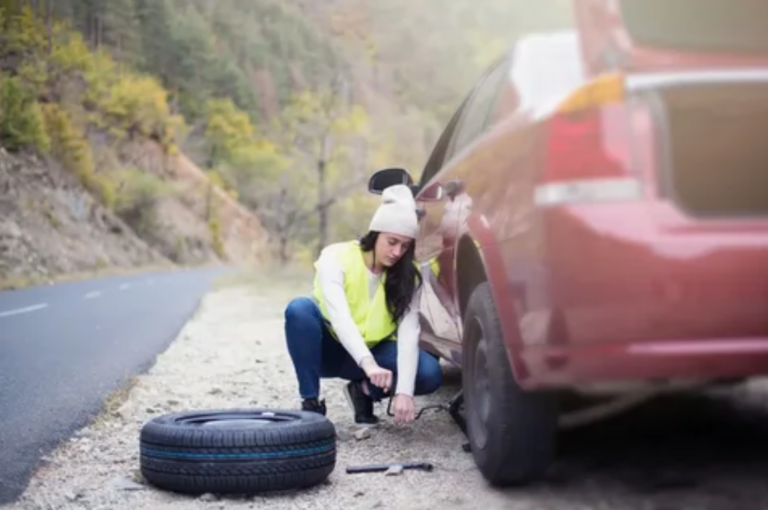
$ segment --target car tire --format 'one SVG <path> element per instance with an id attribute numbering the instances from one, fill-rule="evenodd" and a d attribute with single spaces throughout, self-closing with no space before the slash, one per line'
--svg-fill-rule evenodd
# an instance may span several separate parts
<path id="1" fill-rule="evenodd" d="M 469 300 L 464 320 L 462 378 L 468 437 L 474 460 L 484 478 L 491 484 L 497 486 L 520 485 L 536 481 L 545 475 L 554 455 L 558 415 L 556 398 L 551 394 L 523 391 L 517 383 L 510 365 L 490 285 L 486 281 L 476 287 Z"/>
<path id="2" fill-rule="evenodd" d="M 311 487 L 324 481 L 336 468 L 336 428 L 324 415 L 303 411 L 266 409 L 235 409 L 231 410 L 189 411 L 158 416 L 147 422 L 140 431 L 140 470 L 147 482 L 159 488 L 180 493 L 246 494 Z"/>

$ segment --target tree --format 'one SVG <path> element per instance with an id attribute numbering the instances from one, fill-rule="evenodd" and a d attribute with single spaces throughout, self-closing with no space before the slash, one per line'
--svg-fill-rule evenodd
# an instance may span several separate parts
<path id="1" fill-rule="evenodd" d="M 288 159 L 276 156 L 270 161 L 265 158 L 266 167 L 261 170 L 268 169 L 277 174 L 277 178 L 268 184 L 268 188 L 257 194 L 260 198 L 259 215 L 265 227 L 277 237 L 278 247 L 278 258 L 281 264 L 286 265 L 292 258 L 291 253 L 291 240 L 296 238 L 301 232 L 305 217 L 308 213 L 307 200 L 308 196 L 306 182 L 302 177 L 302 172 Z"/>
<path id="2" fill-rule="evenodd" d="M 205 136 L 209 143 L 208 160 L 207 165 L 208 169 L 214 169 L 224 163 L 233 161 L 237 152 L 252 142 L 254 134 L 254 127 L 246 113 L 239 109 L 230 98 L 225 99 L 213 99 L 208 102 L 206 112 L 206 123 Z"/>
<path id="3" fill-rule="evenodd" d="M 99 27 L 101 31 L 99 38 L 100 42 L 110 48 L 111 55 L 118 61 L 127 63 L 134 66 L 140 65 L 143 59 L 142 48 L 142 42 L 140 36 L 140 21 L 136 12 L 134 0 L 98 0 L 97 5 L 97 12 L 100 20 Z"/>
<path id="4" fill-rule="evenodd" d="M 292 132 L 296 156 L 308 166 L 314 167 L 317 190 L 316 206 L 310 211 L 318 215 L 317 254 L 328 243 L 329 211 L 336 201 L 358 187 L 365 180 L 363 158 L 352 149 L 366 144 L 367 113 L 360 105 L 350 105 L 345 93 L 346 82 L 342 79 L 326 88 L 314 91 L 306 90 L 296 95 L 282 113 L 284 125 Z"/>
<path id="5" fill-rule="evenodd" d="M 330 221 L 332 208 L 360 189 L 367 179 L 368 160 L 375 151 L 368 150 L 368 115 L 359 105 L 345 104 L 342 88 L 319 90 L 305 90 L 294 96 L 283 110 L 271 120 L 265 131 L 235 152 L 222 171 L 236 180 L 240 199 L 257 213 L 265 226 L 277 241 L 277 257 L 284 264 L 291 260 L 296 247 L 308 244 L 315 245 L 315 254 L 327 243 L 330 236 Z"/>

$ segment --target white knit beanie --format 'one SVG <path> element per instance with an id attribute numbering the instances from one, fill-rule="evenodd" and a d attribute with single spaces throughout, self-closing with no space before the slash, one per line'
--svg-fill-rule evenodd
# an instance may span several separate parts
<path id="1" fill-rule="evenodd" d="M 416 212 L 416 204 L 412 192 L 407 185 L 394 185 L 384 189 L 382 193 L 382 202 L 374 214 L 368 230 L 396 234 L 416 239 L 418 231 L 418 220 Z"/>

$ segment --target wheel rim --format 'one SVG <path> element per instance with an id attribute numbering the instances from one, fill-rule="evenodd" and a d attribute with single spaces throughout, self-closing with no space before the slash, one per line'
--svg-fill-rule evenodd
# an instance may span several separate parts
<path id="1" fill-rule="evenodd" d="M 236 428 L 240 429 L 257 428 L 288 422 L 296 420 L 296 416 L 286 413 L 282 413 L 277 411 L 254 411 L 252 412 L 245 412 L 231 413 L 227 412 L 214 414 L 204 413 L 189 415 L 177 420 L 177 422 L 186 425 L 198 426 L 202 428 Z"/>
<path id="2" fill-rule="evenodd" d="M 487 426 L 491 410 L 490 393 L 490 382 L 488 372 L 488 359 L 487 346 L 482 327 L 476 320 L 471 331 L 475 342 L 474 362 L 472 367 L 473 373 L 473 379 L 470 391 L 471 391 L 475 409 L 471 416 L 473 423 L 473 435 L 477 447 L 482 449 L 486 446 L 488 438 Z"/>

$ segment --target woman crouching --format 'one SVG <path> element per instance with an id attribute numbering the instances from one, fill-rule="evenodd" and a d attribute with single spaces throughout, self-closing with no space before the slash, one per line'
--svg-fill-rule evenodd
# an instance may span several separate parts
<path id="1" fill-rule="evenodd" d="M 414 245 L 418 230 L 418 220 L 413 196 L 408 186 L 396 185 L 383 190 L 381 203 L 371 220 L 368 233 L 360 239 L 331 245 L 325 248 L 316 262 L 313 297 L 294 298 L 285 309 L 285 331 L 288 349 L 295 369 L 303 410 L 326 413 L 325 399 L 320 400 L 320 378 L 341 378 L 349 381 L 344 388 L 357 424 L 373 425 L 379 422 L 373 411 L 373 404 L 394 393 L 393 407 L 395 423 L 402 424 L 412 422 L 415 416 L 414 396 L 428 394 L 437 390 L 442 382 L 442 372 L 438 359 L 419 348 L 421 275 L 414 261 Z"/>

